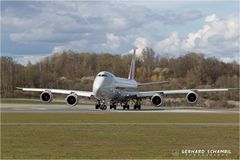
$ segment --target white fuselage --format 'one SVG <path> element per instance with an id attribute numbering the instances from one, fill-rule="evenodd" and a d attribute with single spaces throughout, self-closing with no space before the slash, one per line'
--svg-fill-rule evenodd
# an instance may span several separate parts
<path id="1" fill-rule="evenodd" d="M 137 82 L 134 80 L 127 79 L 114 76 L 112 73 L 104 71 L 103 71 L 99 73 L 98 73 L 94 81 L 93 86 L 93 94 L 96 99 L 101 100 L 113 101 L 114 100 L 122 100 L 120 99 L 128 95 L 128 93 L 132 91 L 136 91 L 137 87 Z"/>

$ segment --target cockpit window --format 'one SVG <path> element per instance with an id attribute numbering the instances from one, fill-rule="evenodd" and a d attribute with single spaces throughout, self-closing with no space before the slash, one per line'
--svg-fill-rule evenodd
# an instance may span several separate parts
<path id="1" fill-rule="evenodd" d="M 100 74 L 97 76 L 102 77 L 107 77 L 107 75 L 105 74 Z"/>

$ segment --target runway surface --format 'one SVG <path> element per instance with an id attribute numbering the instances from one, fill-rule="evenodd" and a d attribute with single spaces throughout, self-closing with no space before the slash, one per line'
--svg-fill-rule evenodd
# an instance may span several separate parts
<path id="1" fill-rule="evenodd" d="M 205 109 L 197 107 L 174 107 L 176 108 L 170 107 L 147 107 L 143 106 L 141 110 L 132 110 L 134 109 L 126 110 L 122 110 L 122 108 L 120 107 L 116 109 L 118 110 L 112 110 L 108 109 L 104 111 L 102 110 L 96 110 L 94 105 L 79 105 L 71 107 L 72 106 L 65 105 L 61 105 L 41 104 L 1 104 L 0 108 L 2 113 L 21 112 L 25 113 L 28 112 L 32 112 L 49 113 L 47 112 L 56 113 L 62 113 L 60 112 L 66 113 L 70 112 L 83 113 L 157 113 L 199 113 L 206 114 L 210 113 L 213 114 L 213 113 L 218 114 L 239 114 L 239 110 L 235 109 L 236 110 L 210 109 Z"/>

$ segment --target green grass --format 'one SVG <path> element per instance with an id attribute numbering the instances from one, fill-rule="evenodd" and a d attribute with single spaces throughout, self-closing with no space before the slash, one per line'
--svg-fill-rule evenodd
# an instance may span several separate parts
<path id="1" fill-rule="evenodd" d="M 16 104 L 44 104 L 44 102 L 43 102 L 39 99 L 40 100 L 33 99 L 35 100 L 31 99 L 27 100 L 28 99 L 14 99 L 2 98 L 0 101 L 1 103 Z M 64 102 L 54 102 L 54 101 L 50 103 L 47 104 L 56 104 L 54 105 L 59 104 L 67 104 Z"/>
<path id="2" fill-rule="evenodd" d="M 1 159 L 12 159 L 16 158 L 21 159 L 42 159 L 47 158 L 54 159 L 59 158 L 63 159 L 102 158 L 126 159 L 139 158 L 149 159 L 170 158 L 195 158 L 195 157 L 182 155 L 176 156 L 172 155 L 172 150 L 193 149 L 230 149 L 232 153 L 226 157 L 217 156 L 213 157 L 206 156 L 201 158 L 239 158 L 239 126 L 190 126 L 158 125 L 84 125 L 84 121 L 88 123 L 102 122 L 129 123 L 129 122 L 140 123 L 145 122 L 149 123 L 174 122 L 190 123 L 194 122 L 199 123 L 218 123 L 223 122 L 234 123 L 238 123 L 238 114 L 174 114 L 142 113 L 138 114 L 127 113 L 121 114 L 117 113 L 95 114 L 71 113 L 67 114 L 41 113 L 2 113 L 1 118 Z M 83 125 L 61 125 L 62 122 L 70 124 L 73 123 L 82 123 Z M 26 123 L 25 125 L 7 125 L 7 123 Z M 43 125 L 27 125 L 27 123 L 44 123 Z M 58 123 L 54 125 L 46 125 L 49 123 Z"/>
<path id="3" fill-rule="evenodd" d="M 2 114 L 1 122 L 65 122 L 75 122 L 73 123 L 82 122 L 138 122 L 175 122 L 181 122 L 185 123 L 189 122 L 200 123 L 205 123 L 225 122 L 229 123 L 234 122 L 238 122 L 239 116 L 238 114 L 196 114 L 180 113 L 182 114 L 176 113 L 164 113 L 166 114 L 160 113 L 111 113 L 107 112 L 91 113 L 79 113 L 74 113 L 6 113 Z"/>

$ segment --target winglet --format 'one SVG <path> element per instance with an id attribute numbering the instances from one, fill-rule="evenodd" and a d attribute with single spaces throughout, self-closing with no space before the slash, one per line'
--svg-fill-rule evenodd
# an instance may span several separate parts
<path id="1" fill-rule="evenodd" d="M 135 68 L 136 54 L 135 56 L 136 52 L 135 54 L 136 50 L 135 48 L 132 56 L 132 57 L 130 70 L 128 79 L 129 79 L 133 80 L 135 76 Z"/>

